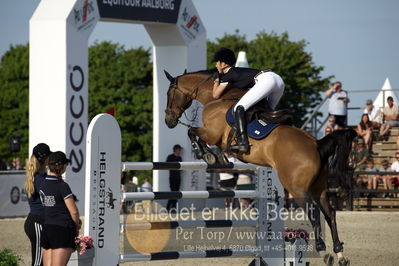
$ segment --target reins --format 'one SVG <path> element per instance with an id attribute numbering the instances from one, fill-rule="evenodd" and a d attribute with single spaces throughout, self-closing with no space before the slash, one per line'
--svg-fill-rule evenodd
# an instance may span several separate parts
<path id="1" fill-rule="evenodd" d="M 172 106 L 174 99 L 176 90 L 183 94 L 185 97 L 190 99 L 193 100 L 197 98 L 200 86 L 212 78 L 212 76 L 211 75 L 206 78 L 207 79 L 201 80 L 195 87 L 194 85 L 195 89 L 191 92 L 193 93 L 188 94 L 183 91 L 179 88 L 177 83 L 178 79 L 177 77 L 175 81 L 172 85 L 169 87 L 174 89 L 172 98 L 171 103 Z M 186 113 L 186 109 L 183 108 L 185 107 L 179 107 L 178 105 L 178 107 L 182 112 L 188 121 L 192 122 L 196 120 L 198 116 L 198 110 L 196 110 L 194 117 L 191 119 L 189 119 Z M 188 127 L 192 127 L 191 126 L 185 123 L 178 120 L 178 123 Z"/>

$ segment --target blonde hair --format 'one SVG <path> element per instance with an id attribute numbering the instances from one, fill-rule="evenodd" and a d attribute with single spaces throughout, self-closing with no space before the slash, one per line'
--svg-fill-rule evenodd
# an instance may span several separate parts
<path id="1" fill-rule="evenodd" d="M 25 185 L 25 189 L 28 196 L 30 198 L 35 191 L 34 186 L 34 180 L 35 174 L 39 171 L 41 167 L 41 163 L 40 162 L 36 157 L 37 156 L 32 155 L 28 161 L 27 164 L 26 176 Z"/>

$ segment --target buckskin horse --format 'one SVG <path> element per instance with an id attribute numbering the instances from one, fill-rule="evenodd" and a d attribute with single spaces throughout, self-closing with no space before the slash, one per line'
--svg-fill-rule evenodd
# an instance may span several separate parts
<path id="1" fill-rule="evenodd" d="M 307 204 L 315 203 L 317 208 L 322 211 L 331 230 L 334 251 L 338 257 L 339 265 L 349 265 L 349 260 L 343 256 L 343 245 L 340 241 L 338 236 L 335 211 L 329 203 L 327 181 L 328 171 L 332 171 L 343 188 L 347 188 L 348 159 L 352 141 L 356 136 L 356 132 L 352 129 L 336 131 L 319 140 L 303 130 L 287 125 L 281 125 L 274 129 L 266 138 L 258 140 L 249 138 L 250 151 L 244 154 L 240 153 L 232 154 L 237 158 L 246 162 L 271 167 L 275 169 L 284 188 L 293 195 L 298 205 L 305 210 Z M 199 139 L 198 148 L 202 151 L 206 150 L 206 144 L 215 145 L 227 151 L 229 134 L 231 128 L 225 120 L 226 112 L 245 92 L 234 88 L 227 90 L 220 99 L 215 100 L 212 95 L 214 80 L 212 71 L 202 71 L 183 74 L 177 77 L 173 77 L 165 71 L 166 76 L 170 82 L 167 94 L 167 107 L 165 111 L 165 123 L 169 128 L 173 128 L 179 123 L 179 119 L 183 113 L 191 104 L 194 99 L 202 103 L 204 107 L 202 116 L 203 127 L 189 128 L 189 137 L 194 142 L 196 135 Z M 315 234 L 316 249 L 323 258 L 327 265 L 332 265 L 334 260 L 333 256 L 325 252 L 326 247 L 321 235 L 320 219 L 319 215 L 309 215 Z"/>

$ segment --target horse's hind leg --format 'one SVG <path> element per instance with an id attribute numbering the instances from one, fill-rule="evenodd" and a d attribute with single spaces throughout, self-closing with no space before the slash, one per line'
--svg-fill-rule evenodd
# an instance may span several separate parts
<path id="1" fill-rule="evenodd" d="M 318 204 L 313 202 L 311 197 L 311 193 L 303 192 L 295 192 L 291 194 L 293 194 L 296 202 L 298 206 L 302 208 L 305 211 L 307 211 L 308 219 L 310 220 L 315 236 L 316 251 L 318 252 L 328 266 L 332 266 L 334 262 L 334 257 L 330 254 L 326 254 L 326 246 L 321 236 L 320 210 Z"/>
<path id="2" fill-rule="evenodd" d="M 326 246 L 324 241 L 322 237 L 322 231 L 320 219 L 320 211 L 319 204 L 316 199 L 315 204 L 312 201 L 311 206 L 312 206 L 308 211 L 308 216 L 310 221 L 311 221 L 313 229 L 314 229 L 315 237 L 316 250 L 323 259 L 327 266 L 328 265 L 333 265 L 334 263 L 334 257 L 330 254 L 326 253 Z"/>
<path id="3" fill-rule="evenodd" d="M 330 228 L 333 241 L 333 249 L 335 253 L 337 253 L 339 265 L 349 265 L 349 260 L 343 256 L 343 243 L 340 242 L 338 235 L 336 220 L 336 212 L 331 206 L 329 202 L 327 187 L 327 171 L 323 170 L 316 182 L 315 182 L 311 188 L 311 194 L 314 201 L 319 205 L 320 209 L 323 213 L 326 220 Z M 327 264 L 326 259 L 330 257 L 326 256 L 324 258 Z M 320 237 L 320 240 L 324 243 L 324 242 Z"/>
<path id="4" fill-rule="evenodd" d="M 349 265 L 349 260 L 343 256 L 343 242 L 340 242 L 338 234 L 336 219 L 336 213 L 334 209 L 330 205 L 328 197 L 327 190 L 325 190 L 321 193 L 320 202 L 320 207 L 331 230 L 331 233 L 333 241 L 333 249 L 336 254 L 337 254 L 338 258 L 339 265 Z"/>

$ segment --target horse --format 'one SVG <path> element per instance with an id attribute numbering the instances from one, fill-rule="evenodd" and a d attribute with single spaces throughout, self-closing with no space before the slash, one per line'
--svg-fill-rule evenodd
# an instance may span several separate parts
<path id="1" fill-rule="evenodd" d="M 315 204 L 318 210 L 322 211 L 330 228 L 333 241 L 333 250 L 337 254 L 339 265 L 349 265 L 349 260 L 343 254 L 343 245 L 338 236 L 335 211 L 330 205 L 328 196 L 327 177 L 329 170 L 333 171 L 343 189 L 347 186 L 347 174 L 349 169 L 348 160 L 352 141 L 357 135 L 355 131 L 351 129 L 335 131 L 322 139 L 318 140 L 306 131 L 287 125 L 280 125 L 271 132 L 266 138 L 258 140 L 249 138 L 250 150 L 246 153 L 233 153 L 234 157 L 246 162 L 274 168 L 277 172 L 281 183 L 286 190 L 293 195 L 298 205 L 305 210 L 308 204 Z M 193 144 L 194 148 L 201 151 L 206 150 L 206 142 L 210 145 L 216 145 L 223 150 L 227 150 L 229 135 L 231 129 L 225 118 L 227 110 L 246 92 L 241 90 L 233 88 L 228 89 L 220 99 L 214 99 L 212 94 L 214 81 L 213 71 L 202 71 L 187 73 L 173 78 L 166 70 L 166 76 L 170 83 L 167 95 L 167 106 L 165 112 L 165 123 L 170 128 L 176 127 L 182 114 L 191 105 L 193 100 L 197 100 L 205 106 L 202 115 L 203 127 L 189 127 L 189 137 L 193 142 L 198 136 L 198 142 Z M 326 252 L 326 246 L 321 236 L 320 216 L 308 213 L 315 233 L 316 249 L 323 258 L 326 265 L 333 265 L 334 257 Z"/>

